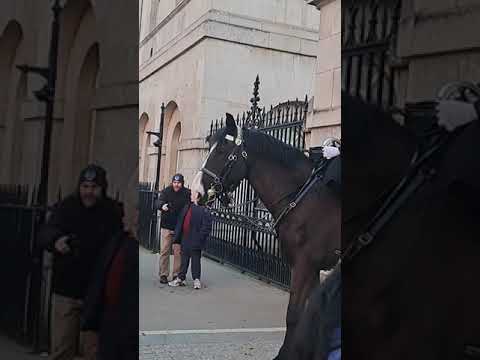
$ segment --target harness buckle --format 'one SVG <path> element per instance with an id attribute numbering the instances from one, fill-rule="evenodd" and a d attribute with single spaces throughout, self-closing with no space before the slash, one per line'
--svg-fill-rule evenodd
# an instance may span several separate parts
<path id="1" fill-rule="evenodd" d="M 230 154 L 228 158 L 229 160 L 230 161 L 235 161 L 237 160 L 237 156 L 235 154 L 231 154 L 231 156 Z"/>
<path id="2" fill-rule="evenodd" d="M 360 235 L 359 235 L 357 239 L 359 243 L 363 246 L 365 246 L 369 245 L 372 241 L 374 237 L 373 236 L 370 232 L 366 232 Z"/>
<path id="3" fill-rule="evenodd" d="M 297 205 L 297 203 L 295 202 L 291 202 L 289 205 L 290 208 L 295 208 Z"/>
<path id="4" fill-rule="evenodd" d="M 246 151 L 244 149 L 241 154 L 243 158 L 247 159 L 248 155 Z"/>

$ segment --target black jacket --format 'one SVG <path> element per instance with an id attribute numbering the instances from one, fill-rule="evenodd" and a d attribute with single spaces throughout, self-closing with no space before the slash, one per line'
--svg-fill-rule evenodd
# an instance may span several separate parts
<path id="1" fill-rule="evenodd" d="M 138 289 L 139 285 L 139 251 L 138 240 L 123 232 L 112 238 L 105 248 L 96 265 L 94 273 L 85 302 L 82 321 L 82 330 L 99 332 L 98 360 L 138 360 L 138 339 L 139 329 L 138 325 L 139 309 Z M 118 291 L 118 303 L 109 309 L 105 305 L 105 289 L 110 269 L 116 254 L 123 248 L 124 252 L 124 264 L 120 278 L 120 283 Z"/>
<path id="2" fill-rule="evenodd" d="M 182 188 L 177 192 L 174 191 L 172 186 L 168 186 L 161 192 L 156 204 L 157 208 L 161 211 L 161 228 L 171 230 L 175 230 L 178 218 L 181 211 L 184 206 L 190 203 L 190 190 L 186 188 Z M 165 211 L 161 210 L 161 209 L 164 204 L 168 204 L 169 210 Z"/>
<path id="3" fill-rule="evenodd" d="M 205 248 L 207 239 L 212 229 L 212 216 L 207 208 L 193 204 L 191 204 L 184 207 L 181 212 L 179 218 L 175 231 L 174 239 L 174 243 L 181 244 L 183 249 L 194 250 L 202 250 Z M 192 213 L 190 225 L 190 230 L 187 236 L 184 236 L 183 231 L 183 225 L 185 216 L 190 206 L 192 209 Z"/>
<path id="4" fill-rule="evenodd" d="M 64 296 L 79 299 L 84 298 L 94 265 L 105 244 L 117 233 L 123 229 L 121 208 L 119 203 L 109 198 L 104 198 L 92 208 L 85 208 L 77 194 L 73 194 L 61 202 L 54 210 L 47 224 L 40 229 L 39 242 L 40 246 L 54 253 L 53 278 L 54 292 Z M 57 253 L 54 248 L 55 241 L 63 235 L 70 235 L 74 237 L 70 244 L 72 252 L 64 255 Z"/>

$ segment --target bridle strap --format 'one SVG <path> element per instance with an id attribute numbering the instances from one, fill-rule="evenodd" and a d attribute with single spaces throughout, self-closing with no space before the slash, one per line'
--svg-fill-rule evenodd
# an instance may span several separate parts
<path id="1" fill-rule="evenodd" d="M 389 195 L 383 204 L 366 227 L 365 231 L 360 234 L 346 249 L 341 255 L 341 259 L 345 261 L 351 260 L 365 247 L 371 244 L 378 234 L 407 200 L 427 181 L 435 174 L 435 169 L 424 164 L 428 160 L 446 144 L 450 138 L 449 136 L 439 136 L 433 146 L 420 155 L 418 151 L 413 156 L 410 167 L 407 173 Z"/>
<path id="2" fill-rule="evenodd" d="M 224 167 L 219 175 L 204 166 L 199 170 L 204 173 L 213 178 L 215 186 L 220 184 L 221 188 L 220 192 L 225 192 L 225 186 L 224 182 L 225 178 L 229 175 L 233 168 L 233 166 L 240 157 L 242 157 L 246 165 L 246 160 L 248 156 L 244 146 L 243 135 L 242 129 L 239 126 L 237 132 L 238 133 L 237 138 L 234 139 L 231 135 L 226 135 L 226 140 L 234 142 L 235 146 L 230 154 L 229 154 L 227 163 Z M 240 151 L 240 155 L 236 154 Z"/>
<path id="3" fill-rule="evenodd" d="M 323 174 L 324 170 L 330 162 L 329 160 L 324 160 L 318 168 L 315 168 L 309 178 L 305 182 L 297 193 L 293 201 L 292 201 L 281 211 L 279 215 L 276 219 L 273 224 L 274 230 L 277 226 L 297 205 L 315 185 L 319 180 L 323 179 Z"/>

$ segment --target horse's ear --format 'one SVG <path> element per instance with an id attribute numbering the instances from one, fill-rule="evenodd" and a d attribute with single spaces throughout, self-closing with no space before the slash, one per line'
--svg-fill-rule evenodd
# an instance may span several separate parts
<path id="1" fill-rule="evenodd" d="M 226 113 L 226 122 L 227 132 L 230 134 L 235 134 L 237 128 L 236 123 L 234 118 L 230 113 Z"/>

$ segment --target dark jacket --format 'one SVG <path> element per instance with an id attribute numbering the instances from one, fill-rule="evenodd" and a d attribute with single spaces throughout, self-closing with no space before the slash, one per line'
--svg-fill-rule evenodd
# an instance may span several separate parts
<path id="1" fill-rule="evenodd" d="M 325 171 L 324 178 L 324 183 L 331 188 L 333 188 L 337 193 L 341 193 L 341 155 L 330 160 Z"/>
<path id="2" fill-rule="evenodd" d="M 212 229 L 212 216 L 207 208 L 191 203 L 183 208 L 180 214 L 178 223 L 175 230 L 174 243 L 181 244 L 183 249 L 198 250 L 202 250 L 205 248 L 207 239 Z M 190 225 L 190 230 L 186 238 L 183 233 L 183 225 L 185 216 L 190 206 L 192 209 L 192 215 Z"/>
<path id="3" fill-rule="evenodd" d="M 172 186 L 168 186 L 161 192 L 158 199 L 156 203 L 156 207 L 161 211 L 161 228 L 171 230 L 175 230 L 178 218 L 181 211 L 184 206 L 190 203 L 190 190 L 186 188 L 182 188 L 177 192 L 174 191 Z M 166 211 L 161 210 L 161 209 L 164 204 L 168 204 L 170 210 Z"/>
<path id="4" fill-rule="evenodd" d="M 99 360 L 138 360 L 138 339 L 139 329 L 138 325 L 139 309 L 138 291 L 139 281 L 139 252 L 138 241 L 129 235 L 122 232 L 111 239 L 105 248 L 96 266 L 85 302 L 82 323 L 82 330 L 99 332 Z M 121 249 L 124 253 L 124 260 L 122 270 L 118 275 L 120 280 L 117 297 L 117 304 L 108 306 L 105 302 L 105 291 L 112 264 L 115 257 Z"/>
<path id="5" fill-rule="evenodd" d="M 74 194 L 62 201 L 54 210 L 47 224 L 42 227 L 39 234 L 39 246 L 54 253 L 53 276 L 53 284 L 54 292 L 64 296 L 83 300 L 96 261 L 106 243 L 123 228 L 121 216 L 121 209 L 119 203 L 109 198 L 102 199 L 92 208 L 84 207 L 78 195 Z M 64 255 L 57 253 L 54 248 L 55 241 L 66 234 L 74 237 L 69 244 L 73 251 Z"/>

